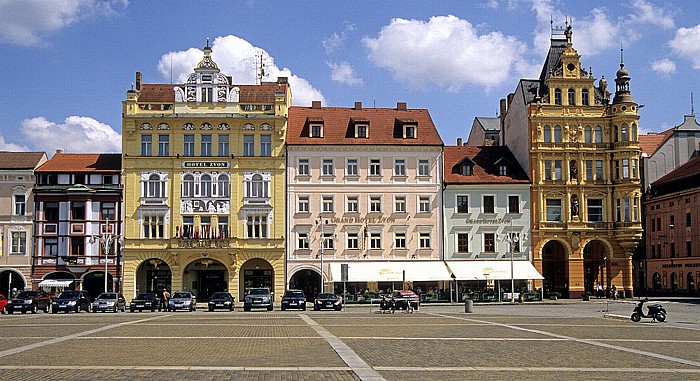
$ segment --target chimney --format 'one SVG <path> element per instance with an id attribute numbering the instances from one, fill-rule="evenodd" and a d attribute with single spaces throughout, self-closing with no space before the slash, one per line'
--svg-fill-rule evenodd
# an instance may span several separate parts
<path id="1" fill-rule="evenodd" d="M 355 104 L 354 109 L 357 110 L 362 110 L 362 102 L 355 102 Z"/>
<path id="2" fill-rule="evenodd" d="M 232 85 L 233 83 L 233 81 L 232 76 L 226 76 L 227 79 L 229 84 Z"/>
<path id="3" fill-rule="evenodd" d="M 288 82 L 288 77 L 278 77 L 277 82 L 279 84 L 287 84 Z"/>
<path id="4" fill-rule="evenodd" d="M 500 110 L 499 117 L 501 126 L 502 126 L 506 115 L 507 107 L 507 102 L 505 98 L 504 98 L 500 100 Z"/>
<path id="5" fill-rule="evenodd" d="M 321 109 L 321 101 L 312 101 L 311 108 L 314 109 Z"/>
<path id="6" fill-rule="evenodd" d="M 63 150 L 61 149 L 56 149 L 56 154 L 62 154 L 63 152 Z"/>
<path id="7" fill-rule="evenodd" d="M 405 111 L 407 110 L 407 106 L 406 102 L 397 102 L 397 107 L 395 108 L 399 111 Z"/>
<path id="8" fill-rule="evenodd" d="M 457 146 L 462 146 L 462 138 L 457 138 Z"/>
<path id="9" fill-rule="evenodd" d="M 135 89 L 136 91 L 140 91 L 141 90 L 142 80 L 142 73 L 140 72 L 136 72 L 136 85 Z"/>

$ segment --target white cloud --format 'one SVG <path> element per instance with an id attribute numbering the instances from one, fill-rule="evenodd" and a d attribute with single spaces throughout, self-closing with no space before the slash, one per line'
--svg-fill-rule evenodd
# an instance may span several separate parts
<path id="1" fill-rule="evenodd" d="M 362 41 L 370 51 L 369 58 L 376 66 L 390 70 L 398 81 L 404 82 L 408 85 L 421 87 L 431 83 L 446 87 L 451 91 L 457 91 L 463 86 L 473 84 L 489 88 L 507 81 L 515 66 L 522 61 L 527 46 L 516 38 L 496 32 L 479 35 L 472 24 L 455 16 L 450 15 L 431 17 L 428 22 L 420 20 L 393 19 L 390 24 L 383 27 L 376 38 L 367 37 Z"/>
<path id="2" fill-rule="evenodd" d="M 274 59 L 264 49 L 256 47 L 245 40 L 232 35 L 215 38 L 212 44 L 212 57 L 223 74 L 232 76 L 234 84 L 256 84 L 256 55 L 262 54 L 265 58 L 265 81 L 274 81 L 279 77 L 288 77 L 292 90 L 292 100 L 294 105 L 310 105 L 312 100 L 319 100 L 325 103 L 325 99 L 320 91 L 315 88 L 305 79 L 293 74 L 289 68 L 280 68 L 275 64 Z M 172 78 L 175 83 L 184 83 L 188 75 L 192 73 L 197 64 L 203 57 L 203 51 L 194 47 L 184 51 L 177 51 L 164 54 L 158 64 L 158 69 L 164 79 L 170 81 L 171 75 L 171 61 L 172 63 Z"/>
<path id="3" fill-rule="evenodd" d="M 663 27 L 661 28 L 669 29 L 675 27 L 675 22 L 671 11 L 656 6 L 645 0 L 634 0 L 631 5 L 635 12 L 630 15 L 630 20 L 635 23 Z"/>
<path id="4" fill-rule="evenodd" d="M 68 116 L 62 124 L 58 124 L 41 117 L 22 120 L 21 130 L 34 150 L 47 152 L 49 155 L 57 149 L 62 149 L 66 152 L 75 153 L 121 152 L 121 135 L 109 126 L 89 117 L 77 116 Z"/>
<path id="5" fill-rule="evenodd" d="M 340 83 L 350 85 L 359 85 L 363 83 L 363 79 L 355 77 L 357 76 L 353 69 L 348 62 L 342 61 L 344 62 L 337 63 L 327 62 L 326 64 L 332 69 L 331 78 L 333 80 Z"/>
<path id="6" fill-rule="evenodd" d="M 339 34 L 334 32 L 330 37 L 324 38 L 322 42 L 327 54 L 335 51 L 342 46 L 344 42 L 347 38 L 350 33 L 356 29 L 356 25 L 346 22 L 345 25 L 345 29 Z"/>
<path id="7" fill-rule="evenodd" d="M 42 36 L 61 29 L 91 15 L 97 15 L 110 16 L 118 13 L 128 6 L 128 0 L 73 0 L 69 1 L 53 0 L 5 0 L 0 2 L 0 42 L 29 46 L 42 43 Z"/>
<path id="8" fill-rule="evenodd" d="M 4 136 L 0 135 L 0 151 L 20 152 L 24 152 L 29 151 L 29 148 L 25 145 L 26 146 L 21 146 L 17 144 L 11 143 L 6 142 Z"/>
<path id="9" fill-rule="evenodd" d="M 674 61 L 664 58 L 666 59 L 657 60 L 652 63 L 652 70 L 659 74 L 668 76 L 675 73 L 676 69 L 676 64 Z"/>
<path id="10" fill-rule="evenodd" d="M 689 28 L 680 28 L 676 31 L 676 35 L 668 44 L 676 54 L 688 59 L 693 63 L 693 68 L 700 69 L 700 25 L 696 25 L 695 27 Z"/>

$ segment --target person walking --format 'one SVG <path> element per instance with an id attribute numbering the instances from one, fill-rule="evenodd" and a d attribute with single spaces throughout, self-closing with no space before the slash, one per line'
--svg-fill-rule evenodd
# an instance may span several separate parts
<path id="1" fill-rule="evenodd" d="M 597 282 L 596 289 L 596 297 L 600 299 L 603 295 L 603 288 L 601 283 L 599 282 Z"/>
<path id="2" fill-rule="evenodd" d="M 160 312 L 161 310 L 167 311 L 168 309 L 168 303 L 171 296 L 171 295 L 167 290 L 167 288 L 164 288 L 163 291 L 160 296 L 161 302 L 161 306 L 159 309 Z"/>

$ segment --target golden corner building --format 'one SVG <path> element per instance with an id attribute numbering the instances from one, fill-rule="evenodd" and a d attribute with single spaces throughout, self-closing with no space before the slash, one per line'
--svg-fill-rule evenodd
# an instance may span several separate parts
<path id="1" fill-rule="evenodd" d="M 255 287 L 267 287 L 280 298 L 284 290 L 284 190 L 284 144 L 291 93 L 287 78 L 281 77 L 275 82 L 262 82 L 256 85 L 233 85 L 232 78 L 221 73 L 211 56 L 212 50 L 207 43 L 202 59 L 183 84 L 142 84 L 141 73 L 137 72 L 135 87 L 128 91 L 122 106 L 123 164 L 125 189 L 124 256 L 124 295 L 129 300 L 139 293 L 170 291 L 190 291 L 202 302 L 218 291 L 228 291 L 240 302 L 246 290 Z"/>
<path id="2" fill-rule="evenodd" d="M 502 137 L 532 179 L 531 195 L 532 231 L 530 242 L 535 266 L 545 278 L 542 285 L 547 292 L 558 292 L 566 298 L 578 298 L 588 291 L 595 296 L 598 283 L 609 292 L 614 286 L 623 296 L 633 296 L 632 254 L 642 237 L 641 212 L 640 149 L 638 137 L 639 109 L 630 92 L 630 77 L 622 61 L 615 80 L 615 95 L 611 101 L 604 76 L 596 86 L 592 72 L 581 65 L 580 56 L 573 47 L 571 24 L 564 28 L 553 28 L 550 49 L 539 79 L 522 79 L 515 93 L 509 95 Z"/>

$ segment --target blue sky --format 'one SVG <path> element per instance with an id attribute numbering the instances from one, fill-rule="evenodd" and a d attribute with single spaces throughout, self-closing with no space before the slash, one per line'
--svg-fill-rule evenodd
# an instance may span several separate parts
<path id="1" fill-rule="evenodd" d="M 310 105 L 311 100 L 322 100 L 324 105 L 348 107 L 361 100 L 365 107 L 394 107 L 399 100 L 412 108 L 427 108 L 447 145 L 454 145 L 457 137 L 467 138 L 474 116 L 497 116 L 499 100 L 515 89 L 518 79 L 538 77 L 549 45 L 550 21 L 563 26 L 566 16 L 573 20 L 573 43 L 581 55 L 583 67 L 591 67 L 595 78 L 605 75 L 611 84 L 619 65 L 621 45 L 624 49 L 624 60 L 632 78 L 631 88 L 635 101 L 646 106 L 640 110 L 642 131 L 661 131 L 680 124 L 691 111 L 690 93 L 700 99 L 700 4 L 690 0 L 557 1 L 495 0 L 453 1 L 250 1 L 0 0 L 0 68 L 3 72 L 3 100 L 0 104 L 0 150 L 39 150 L 51 154 L 58 148 L 71 152 L 119 152 L 121 141 L 121 102 L 139 70 L 146 83 L 180 82 L 199 60 L 208 37 L 214 50 L 213 59 L 238 84 L 255 83 L 254 55 L 265 55 L 267 81 L 283 75 L 291 78 L 294 105 Z"/>

